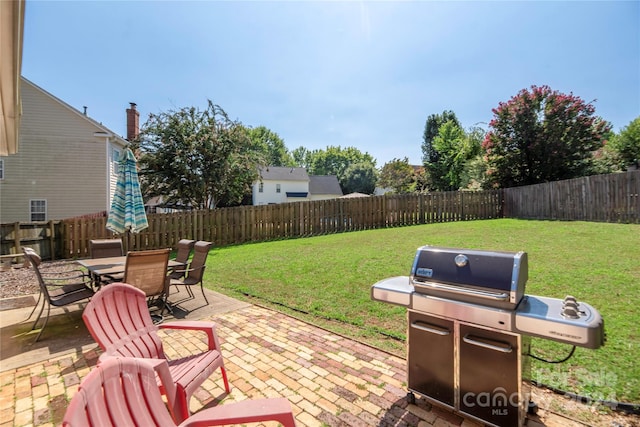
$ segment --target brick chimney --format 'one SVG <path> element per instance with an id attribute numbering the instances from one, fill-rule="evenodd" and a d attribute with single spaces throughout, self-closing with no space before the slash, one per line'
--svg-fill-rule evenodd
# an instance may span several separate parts
<path id="1" fill-rule="evenodd" d="M 138 136 L 139 132 L 139 113 L 136 109 L 136 103 L 130 102 L 130 108 L 126 110 L 127 116 L 127 140 L 131 141 L 135 140 Z"/>

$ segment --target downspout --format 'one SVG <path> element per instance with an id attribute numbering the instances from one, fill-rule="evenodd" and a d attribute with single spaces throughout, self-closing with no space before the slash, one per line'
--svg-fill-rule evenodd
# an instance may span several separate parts
<path id="1" fill-rule="evenodd" d="M 106 162 L 106 203 L 105 203 L 107 215 L 108 215 L 110 210 L 111 182 L 111 178 L 110 171 L 111 165 L 114 159 L 109 160 L 113 152 L 110 145 L 110 136 L 105 137 L 106 147 L 106 157 L 107 161 Z"/>

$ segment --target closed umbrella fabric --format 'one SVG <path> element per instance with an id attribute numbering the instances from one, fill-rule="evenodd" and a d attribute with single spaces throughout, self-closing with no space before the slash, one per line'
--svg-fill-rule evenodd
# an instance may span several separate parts
<path id="1" fill-rule="evenodd" d="M 122 153 L 119 163 L 118 179 L 107 222 L 106 228 L 114 232 L 119 233 L 131 232 L 136 233 L 148 227 L 148 224 L 141 192 L 137 171 L 136 162 L 133 152 L 127 147 Z"/>

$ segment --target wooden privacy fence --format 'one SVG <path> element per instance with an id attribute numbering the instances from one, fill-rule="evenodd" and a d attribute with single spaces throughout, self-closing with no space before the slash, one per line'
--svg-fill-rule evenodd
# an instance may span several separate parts
<path id="1" fill-rule="evenodd" d="M 640 223 L 640 170 L 618 174 L 602 175 L 501 190 L 478 192 L 450 192 L 338 199 L 216 209 L 167 214 L 148 214 L 149 227 L 140 233 L 122 236 L 126 250 L 136 250 L 174 247 L 181 238 L 212 241 L 216 246 L 327 234 L 332 233 L 453 221 L 500 218 L 504 217 L 530 219 L 571 220 Z M 98 215 L 50 222 L 0 224 L 0 231 L 2 256 L 21 253 L 21 246 L 32 246 L 46 259 L 64 258 L 68 259 L 89 257 L 88 241 L 92 239 L 116 237 L 106 227 L 107 217 Z"/>
<path id="2" fill-rule="evenodd" d="M 606 222 L 640 223 L 640 171 L 630 171 L 623 173 L 591 176 L 527 186 L 504 189 L 504 216 L 512 218 L 561 220 L 576 220 Z"/>
<path id="3" fill-rule="evenodd" d="M 21 246 L 28 246 L 33 248 L 45 259 L 53 259 L 60 256 L 63 251 L 62 225 L 62 221 L 58 220 L 52 220 L 47 222 L 27 223 L 10 223 L 0 224 L 0 260 L 9 264 L 21 258 L 22 254 Z"/>
<path id="4" fill-rule="evenodd" d="M 413 195 L 379 196 L 312 201 L 256 206 L 246 206 L 165 214 L 148 214 L 149 227 L 139 233 L 122 236 L 127 250 L 136 250 L 175 247 L 178 241 L 184 238 L 211 241 L 218 246 L 287 238 L 303 237 L 340 232 L 451 221 L 497 218 L 501 217 L 501 191 L 481 192 L 449 192 Z M 106 218 L 77 218 L 63 221 L 64 248 L 62 256 L 66 258 L 80 258 L 89 256 L 88 243 L 90 239 L 114 237 L 106 228 Z"/>
<path id="5" fill-rule="evenodd" d="M 502 218 L 502 204 L 501 191 L 480 192 L 448 192 L 424 194 L 362 197 L 300 202 L 258 206 L 247 206 L 166 214 L 148 214 L 149 227 L 140 233 L 122 235 L 126 250 L 138 250 L 171 247 L 175 248 L 178 240 L 185 238 L 211 241 L 217 246 L 263 241 L 285 238 L 305 237 L 332 233 L 380 228 L 465 220 Z M 96 215 L 43 223 L 21 224 L 2 224 L 2 254 L 20 254 L 22 245 L 34 247 L 46 259 L 73 259 L 89 257 L 89 240 L 118 237 L 106 229 L 107 217 Z M 26 233 L 25 230 L 39 230 Z"/>

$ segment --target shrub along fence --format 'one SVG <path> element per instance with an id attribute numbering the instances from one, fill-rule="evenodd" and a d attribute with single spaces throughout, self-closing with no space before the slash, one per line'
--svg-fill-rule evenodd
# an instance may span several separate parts
<path id="1" fill-rule="evenodd" d="M 617 174 L 603 175 L 501 190 L 477 192 L 453 192 L 348 198 L 257 206 L 246 206 L 165 214 L 148 214 L 149 227 L 140 233 L 121 236 L 128 251 L 172 247 L 182 238 L 212 241 L 217 246 L 221 246 L 286 238 L 305 237 L 332 233 L 443 222 L 500 218 L 505 217 L 531 219 L 575 220 L 640 223 L 640 170 Z M 32 246 L 46 259 L 67 259 L 89 257 L 88 241 L 92 239 L 115 237 L 106 227 L 107 217 L 99 215 L 38 223 L 18 223 L 0 224 L 1 254 L 21 254 L 21 246 Z"/>

